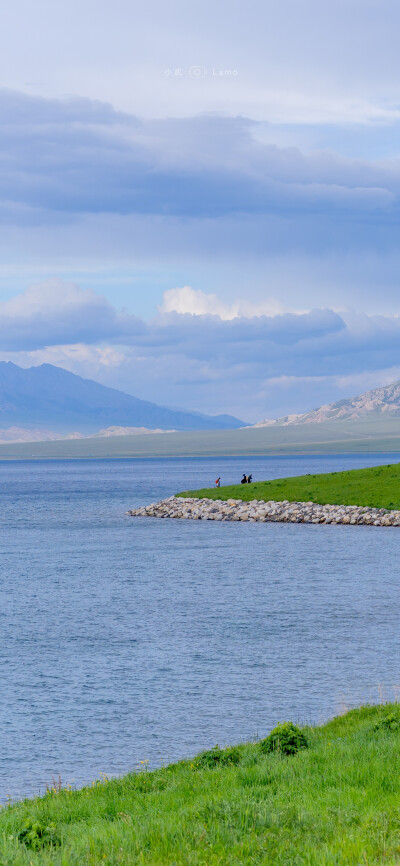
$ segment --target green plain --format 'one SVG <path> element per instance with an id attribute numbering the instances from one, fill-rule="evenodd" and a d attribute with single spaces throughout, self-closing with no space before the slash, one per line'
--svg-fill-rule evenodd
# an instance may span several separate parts
<path id="1" fill-rule="evenodd" d="M 365 469 L 292 477 L 217 488 L 186 491 L 177 495 L 182 496 L 213 499 L 214 500 L 241 499 L 245 501 L 257 500 L 264 501 L 284 501 L 313 502 L 323 504 L 354 505 L 390 509 L 400 509 L 400 464 L 390 464 Z"/>
<path id="2" fill-rule="evenodd" d="M 4 866 L 110 864 L 151 864 L 155 866 L 247 866 L 262 864 L 293 866 L 370 866 L 383 863 L 389 866 L 400 863 L 400 709 L 398 704 L 356 709 L 318 728 L 303 728 L 310 746 L 287 758 L 280 753 L 264 754 L 257 742 L 238 746 L 239 762 L 208 767 L 198 757 L 151 772 L 131 773 L 119 779 L 100 782 L 80 790 L 54 789 L 42 797 L 3 807 L 0 813 L 0 863 Z M 20 840 L 26 824 L 35 830 Z"/>

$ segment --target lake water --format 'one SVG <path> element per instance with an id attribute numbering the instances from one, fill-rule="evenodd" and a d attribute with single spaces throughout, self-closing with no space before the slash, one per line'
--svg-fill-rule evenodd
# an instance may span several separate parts
<path id="1" fill-rule="evenodd" d="M 400 461 L 400 455 L 367 455 L 246 458 L 21 462 L 0 463 L 1 528 L 0 549 L 0 799 L 35 794 L 60 773 L 63 783 L 84 784 L 104 773 L 118 775 L 148 759 L 152 766 L 191 755 L 204 748 L 262 736 L 281 719 L 321 722 L 345 706 L 394 697 L 399 681 L 400 572 L 399 559 L 400 530 L 393 528 L 270 524 L 133 519 L 125 515 L 126 509 L 165 497 L 181 489 L 211 485 L 219 474 L 223 484 L 238 482 L 243 472 L 253 472 L 253 480 Z"/>

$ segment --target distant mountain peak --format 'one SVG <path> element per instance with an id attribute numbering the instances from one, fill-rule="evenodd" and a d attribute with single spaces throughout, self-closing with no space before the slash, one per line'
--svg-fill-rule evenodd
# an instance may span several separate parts
<path id="1" fill-rule="evenodd" d="M 12 362 L 0 362 L 0 429 L 19 428 L 67 434 L 74 429 L 85 435 L 109 428 L 138 428 L 186 431 L 193 430 L 233 429 L 244 426 L 244 422 L 229 415 L 210 416 L 184 410 L 173 410 L 136 397 L 89 379 L 85 379 L 66 370 L 47 363 L 29 368 L 20 368 Z"/>
<path id="2" fill-rule="evenodd" d="M 257 427 L 278 426 L 290 426 L 339 420 L 360 420 L 364 418 L 380 416 L 400 417 L 400 380 L 389 385 L 377 387 L 353 398 L 345 399 L 329 404 L 324 405 L 307 413 L 283 416 L 274 420 L 264 419 L 253 426 Z"/>

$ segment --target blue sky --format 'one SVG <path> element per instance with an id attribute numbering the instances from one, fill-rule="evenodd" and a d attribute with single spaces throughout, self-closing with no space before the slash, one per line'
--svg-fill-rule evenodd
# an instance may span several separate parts
<path id="1" fill-rule="evenodd" d="M 64 8 L 47 0 L 17 0 L 0 14 L 0 357 L 26 366 L 48 361 L 157 402 L 209 412 L 231 412 L 249 421 L 310 408 L 400 378 L 399 334 L 400 61 L 397 41 L 400 7 L 390 0 L 313 0 L 270 2 L 171 3 L 73 0 Z"/>

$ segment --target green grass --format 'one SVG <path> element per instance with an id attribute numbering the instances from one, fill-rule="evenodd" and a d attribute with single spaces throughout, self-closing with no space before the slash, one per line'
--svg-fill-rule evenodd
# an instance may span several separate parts
<path id="1" fill-rule="evenodd" d="M 197 758 L 148 773 L 132 774 L 77 791 L 57 790 L 43 797 L 3 807 L 0 814 L 0 863 L 4 866 L 47 864 L 71 866 L 86 864 L 135 864 L 205 866 L 252 866 L 256 864 L 324 866 L 343 866 L 400 863 L 400 725 L 376 725 L 390 715 L 400 722 L 400 707 L 396 704 L 357 709 L 318 728 L 304 728 L 310 746 L 287 758 L 278 753 L 264 754 L 259 743 L 245 744 L 235 748 L 236 759 L 216 762 Z M 26 821 L 33 830 L 33 843 L 23 834 Z"/>
<path id="2" fill-rule="evenodd" d="M 230 498 L 246 500 L 307 501 L 323 504 L 354 505 L 393 509 L 400 509 L 400 463 L 364 469 L 294 477 L 218 488 L 187 491 L 176 495 L 184 496 L 226 500 Z"/>

